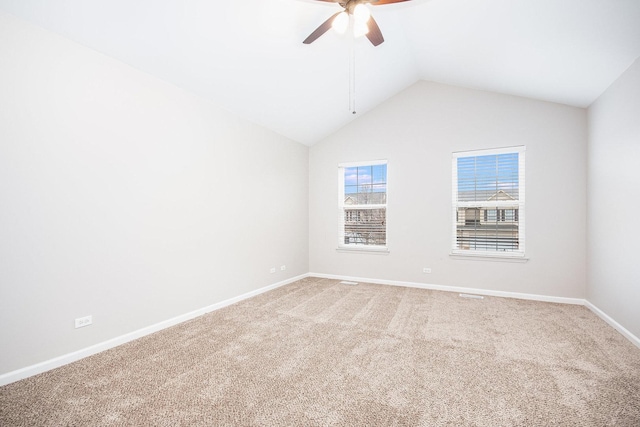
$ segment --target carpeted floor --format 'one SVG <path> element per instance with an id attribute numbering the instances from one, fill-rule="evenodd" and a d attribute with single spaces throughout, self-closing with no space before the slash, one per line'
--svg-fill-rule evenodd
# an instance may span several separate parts
<path id="1" fill-rule="evenodd" d="M 501 298 L 465 299 L 453 293 L 369 284 L 343 285 L 334 280 L 308 278 L 66 366 L 0 388 L 0 426 L 136 426 L 251 425 L 432 426 L 640 426 L 640 350 L 584 307 Z"/>

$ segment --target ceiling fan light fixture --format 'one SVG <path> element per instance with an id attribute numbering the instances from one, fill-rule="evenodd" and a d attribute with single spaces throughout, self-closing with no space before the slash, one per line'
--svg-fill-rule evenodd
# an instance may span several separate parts
<path id="1" fill-rule="evenodd" d="M 353 15 L 356 23 L 361 23 L 366 24 L 366 23 L 369 19 L 371 15 L 369 8 L 364 4 L 362 3 L 358 3 L 353 10 Z"/>
<path id="2" fill-rule="evenodd" d="M 405 2 L 411 0 L 316 0 L 318 1 L 336 3 L 342 7 L 343 11 L 337 11 L 327 19 L 310 34 L 307 38 L 303 40 L 303 44 L 310 44 L 326 33 L 332 26 L 337 32 L 344 33 L 348 27 L 350 31 L 356 37 L 365 35 L 374 47 L 379 45 L 385 41 L 379 26 L 370 11 L 369 5 L 382 5 Z"/>
<path id="3" fill-rule="evenodd" d="M 341 34 L 345 33 L 349 25 L 349 15 L 345 12 L 340 12 L 334 19 L 331 24 L 333 29 L 340 34 Z"/>

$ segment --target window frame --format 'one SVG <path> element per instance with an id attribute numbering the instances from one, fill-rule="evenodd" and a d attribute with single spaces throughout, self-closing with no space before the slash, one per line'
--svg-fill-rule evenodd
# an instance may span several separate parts
<path id="1" fill-rule="evenodd" d="M 340 251 L 352 252 L 389 253 L 388 213 L 388 190 L 389 174 L 388 161 L 385 159 L 379 160 L 338 163 L 338 239 L 337 250 Z M 345 204 L 345 184 L 344 173 L 347 168 L 371 166 L 386 165 L 386 177 L 385 204 L 354 205 L 360 206 L 364 209 L 376 209 L 385 208 L 385 245 L 371 245 L 352 243 L 347 245 L 344 241 L 345 233 L 344 234 L 345 220 L 345 208 L 355 206 Z"/>
<path id="2" fill-rule="evenodd" d="M 503 259 L 521 259 L 526 260 L 525 255 L 525 179 L 525 160 L 526 146 L 514 146 L 501 148 L 471 150 L 452 153 L 452 238 L 450 255 L 464 257 L 481 257 Z M 468 201 L 458 201 L 458 158 L 497 155 L 501 154 L 518 154 L 518 200 Z M 506 209 L 512 209 L 517 205 L 517 211 L 512 214 L 514 219 L 518 226 L 518 249 L 513 251 L 494 251 L 474 249 L 458 249 L 458 208 L 473 208 L 484 209 L 484 215 L 487 215 L 487 209 L 494 209 L 497 219 L 499 215 L 498 210 L 503 210 L 506 219 Z"/>

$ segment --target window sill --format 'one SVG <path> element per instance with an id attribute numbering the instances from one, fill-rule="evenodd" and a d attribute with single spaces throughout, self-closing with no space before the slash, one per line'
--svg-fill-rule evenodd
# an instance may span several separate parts
<path id="1" fill-rule="evenodd" d="M 503 262 L 526 263 L 529 259 L 522 254 L 516 255 L 504 255 L 485 253 L 463 253 L 453 252 L 448 255 L 453 259 L 464 260 L 491 261 Z"/>
<path id="2" fill-rule="evenodd" d="M 352 246 L 339 246 L 336 250 L 337 252 L 352 253 L 363 253 L 374 254 L 385 255 L 389 254 L 389 250 L 387 247 L 375 246 L 354 245 Z"/>

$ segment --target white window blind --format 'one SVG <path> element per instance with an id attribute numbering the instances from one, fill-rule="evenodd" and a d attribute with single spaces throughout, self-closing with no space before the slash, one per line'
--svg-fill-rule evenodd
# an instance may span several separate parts
<path id="1" fill-rule="evenodd" d="M 338 247 L 345 249 L 386 250 L 387 242 L 387 229 L 386 225 L 387 203 L 387 161 L 371 161 L 369 162 L 345 163 L 339 164 L 339 178 Z"/>
<path id="2" fill-rule="evenodd" d="M 524 256 L 525 240 L 525 146 L 498 149 L 453 153 L 453 230 L 452 253 L 457 254 L 517 257 Z"/>

